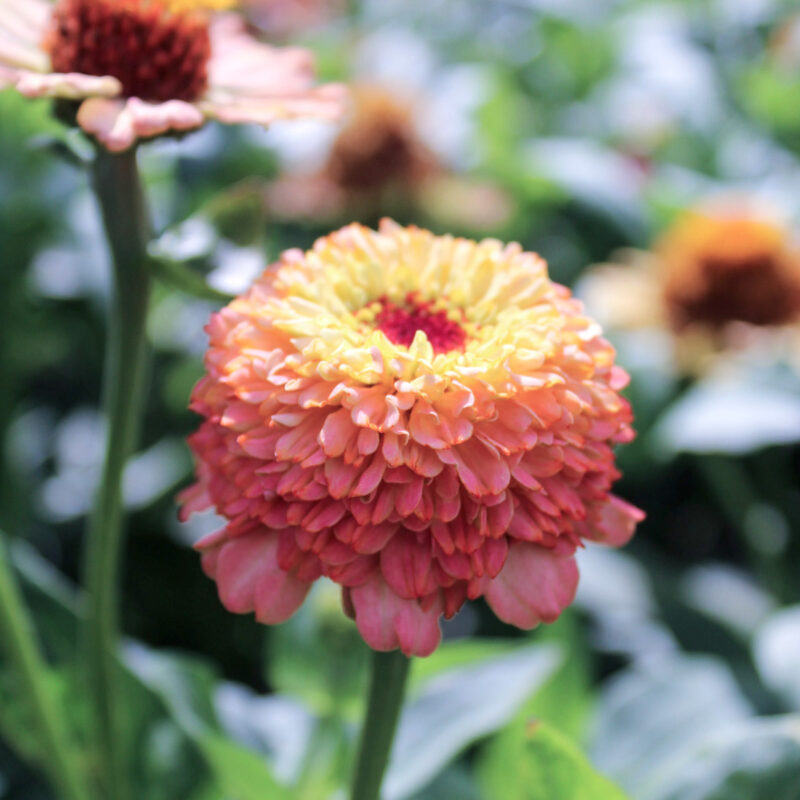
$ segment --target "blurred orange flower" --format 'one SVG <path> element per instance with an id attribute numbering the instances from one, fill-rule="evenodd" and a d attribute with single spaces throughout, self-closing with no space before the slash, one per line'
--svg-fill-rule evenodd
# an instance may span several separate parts
<path id="1" fill-rule="evenodd" d="M 777 331 L 800 321 L 800 253 L 786 226 L 743 203 L 715 205 L 686 212 L 657 240 L 651 252 L 625 251 L 616 263 L 599 265 L 590 270 L 581 285 L 580 293 L 610 329 L 660 327 L 673 330 L 679 362 L 690 371 L 703 365 L 713 353 L 763 338 L 764 332 Z"/>

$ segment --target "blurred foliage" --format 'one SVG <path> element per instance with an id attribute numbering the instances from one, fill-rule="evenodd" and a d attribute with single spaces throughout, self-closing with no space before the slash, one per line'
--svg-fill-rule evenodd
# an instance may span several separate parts
<path id="1" fill-rule="evenodd" d="M 649 512 L 635 540 L 623 553 L 591 550 L 582 555 L 582 582 L 575 608 L 553 626 L 526 635 L 502 625 L 480 604 L 445 625 L 446 643 L 432 658 L 417 663 L 386 786 L 386 800 L 558 800 L 629 797 L 635 800 L 800 800 L 800 421 L 800 361 L 757 365 L 735 386 L 678 372 L 662 338 L 610 332 L 629 371 L 639 439 L 620 453 L 621 494 Z M 772 203 L 795 227 L 800 221 L 800 23 L 790 3 L 497 0 L 362 0 L 346 16 L 297 36 L 316 51 L 325 76 L 381 84 L 412 98 L 416 132 L 437 160 L 437 184 L 402 186 L 368 204 L 370 222 L 389 212 L 442 232 L 516 239 L 547 257 L 553 278 L 571 285 L 620 247 L 647 247 L 679 209 L 715 191 L 746 192 Z M 180 440 L 197 424 L 185 403 L 202 370 L 203 326 L 224 293 L 236 292 L 285 247 L 304 247 L 364 207 L 363 198 L 339 200 L 324 216 L 287 211 L 288 184 L 324 161 L 331 132 L 287 123 L 268 132 L 210 127 L 179 142 L 151 143 L 142 154 L 158 235 L 151 253 L 162 265 L 149 327 L 155 355 L 141 453 L 126 475 L 126 501 L 132 515 L 123 579 L 126 649 L 120 665 L 137 795 L 152 800 L 248 800 L 263 797 L 326 800 L 346 783 L 364 693 L 367 655 L 332 586 L 320 584 L 294 620 L 271 630 L 224 612 L 190 545 L 217 523 L 208 517 L 181 527 L 175 519 L 174 491 L 188 481 L 192 464 Z M 108 278 L 98 223 L 80 162 L 86 143 L 51 118 L 49 106 L 2 92 L 0 107 L 0 524 L 14 539 L 14 560 L 52 667 L 52 680 L 80 734 L 87 723 L 75 658 L 82 521 L 97 479 L 103 432 L 97 412 Z M 28 763 L 40 756 L 0 659 L 0 799 L 54 800 Z M 87 765 L 94 757 L 79 735 Z"/>

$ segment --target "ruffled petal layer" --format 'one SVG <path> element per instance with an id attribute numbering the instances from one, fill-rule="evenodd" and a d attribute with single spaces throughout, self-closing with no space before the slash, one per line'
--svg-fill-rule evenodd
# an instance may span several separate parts
<path id="1" fill-rule="evenodd" d="M 209 66 L 209 89 L 199 105 L 207 116 L 227 124 L 250 123 L 267 126 L 278 120 L 305 117 L 333 120 L 341 116 L 346 106 L 347 90 L 343 85 L 331 84 L 315 87 L 313 59 L 309 51 L 298 48 L 274 48 L 253 39 L 239 16 L 232 14 L 218 16 L 211 26 L 212 56 Z"/>
<path id="2" fill-rule="evenodd" d="M 485 590 L 486 600 L 496 615 L 505 622 L 523 629 L 531 629 L 543 622 L 554 622 L 563 609 L 572 603 L 578 586 L 578 569 L 572 554 L 562 554 L 533 544 L 516 543 L 511 545 L 508 559 L 503 569 L 495 579 L 488 581 Z"/>
<path id="3" fill-rule="evenodd" d="M 208 575 L 216 580 L 221 601 L 228 610 L 234 613 L 246 613 L 255 612 L 256 619 L 263 624 L 278 624 L 290 618 L 303 602 L 312 584 L 301 580 L 280 568 L 278 564 L 278 534 L 268 531 L 261 531 L 232 537 L 215 534 L 198 544 L 196 548 L 203 553 L 203 565 Z"/>
<path id="4" fill-rule="evenodd" d="M 122 87 L 118 80 L 112 77 L 98 77 L 85 75 L 78 73 L 58 73 L 42 74 L 22 71 L 16 84 L 18 91 L 25 96 L 33 98 L 42 97 L 68 99 L 75 100 L 98 97 L 111 98 L 119 95 Z"/>
<path id="5" fill-rule="evenodd" d="M 112 152 L 124 151 L 132 146 L 137 140 L 153 137 L 170 132 L 186 132 L 200 127 L 204 121 L 202 113 L 192 104 L 176 100 L 158 104 L 147 103 L 136 98 L 122 99 L 108 99 L 94 97 L 83 102 L 78 113 L 78 123 L 88 133 L 94 136 Z"/>
<path id="6" fill-rule="evenodd" d="M 379 651 L 388 651 L 399 649 L 408 656 L 428 656 L 435 650 L 441 639 L 441 632 L 437 621 L 443 610 L 438 603 L 424 611 L 418 602 L 399 598 L 380 577 L 375 576 L 362 586 L 347 590 L 358 630 L 370 648 Z"/>

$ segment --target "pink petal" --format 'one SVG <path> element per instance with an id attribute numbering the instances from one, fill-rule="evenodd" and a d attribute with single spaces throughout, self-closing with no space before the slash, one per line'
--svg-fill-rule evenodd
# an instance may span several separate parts
<path id="1" fill-rule="evenodd" d="M 112 152 L 127 150 L 140 138 L 148 138 L 172 131 L 187 131 L 203 125 L 204 117 L 197 107 L 182 101 L 174 100 L 159 104 L 147 103 L 137 98 L 110 100 L 98 97 L 87 100 L 81 105 L 78 114 L 78 122 L 86 132 L 93 135 Z"/>
<path id="2" fill-rule="evenodd" d="M 578 583 L 578 571 L 573 555 L 559 555 L 547 548 L 523 542 L 513 542 L 510 547 L 505 565 L 496 578 L 487 582 L 484 591 L 487 602 L 500 619 L 521 629 L 530 629 L 542 622 L 553 622 L 568 605 L 573 601 Z"/>
<path id="3" fill-rule="evenodd" d="M 0 30 L 4 30 L 25 43 L 38 46 L 44 38 L 47 26 L 52 13 L 52 4 L 46 0 L 3 0 L 3 8 L 0 17 Z"/>
<path id="4" fill-rule="evenodd" d="M 624 546 L 632 537 L 638 524 L 645 518 L 644 512 L 613 494 L 606 503 L 602 504 L 591 525 L 586 525 L 587 531 L 584 535 L 588 538 L 611 546 L 618 547 Z"/>
<path id="5" fill-rule="evenodd" d="M 442 462 L 455 466 L 460 479 L 470 493 L 479 496 L 499 494 L 507 488 L 511 477 L 509 465 L 507 461 L 499 456 L 496 451 L 485 446 L 474 440 L 440 451 L 439 456 Z"/>
<path id="6" fill-rule="evenodd" d="M 86 75 L 78 73 L 59 73 L 41 74 L 30 72 L 26 72 L 21 74 L 17 84 L 18 91 L 28 97 L 46 97 L 72 99 L 95 98 L 109 98 L 116 97 L 122 92 L 122 86 L 117 79 L 109 76 L 100 77 Z"/>
<path id="7" fill-rule="evenodd" d="M 251 534 L 231 539 L 219 547 L 217 560 L 213 565 L 220 598 L 226 609 L 234 613 L 247 613 L 255 611 L 257 620 L 264 624 L 275 624 L 285 621 L 300 607 L 312 584 L 300 580 L 280 568 L 277 561 L 278 535 L 270 532 Z"/>
<path id="8" fill-rule="evenodd" d="M 49 60 L 46 54 L 35 44 L 23 42 L 14 36 L 9 37 L 5 35 L 0 21 L 0 63 L 7 68 L 18 68 L 24 70 L 30 70 L 36 73 L 48 72 Z"/>
<path id="9" fill-rule="evenodd" d="M 255 97 L 244 94 L 231 94 L 226 96 L 210 93 L 203 102 L 199 104 L 205 115 L 226 124 L 255 124 L 267 126 L 281 119 L 305 118 L 307 117 L 333 121 L 339 119 L 342 115 L 347 95 L 347 87 L 337 84 L 325 84 L 293 95 L 277 94 L 273 97 Z"/>
<path id="10" fill-rule="evenodd" d="M 209 65 L 209 82 L 212 88 L 223 89 L 238 94 L 244 94 L 255 97 L 272 97 L 283 94 L 292 94 L 305 91 L 311 87 L 314 77 L 313 57 L 310 51 L 300 48 L 274 47 L 261 43 L 249 34 L 241 17 L 234 14 L 217 15 L 211 26 L 212 56 Z"/>
<path id="11" fill-rule="evenodd" d="M 4 89 L 16 84 L 18 78 L 18 74 L 16 70 L 10 69 L 0 64 L 0 89 Z"/>
<path id="12" fill-rule="evenodd" d="M 393 593 L 381 576 L 375 575 L 363 585 L 349 589 L 349 603 L 354 613 L 357 627 L 367 644 L 374 650 L 388 651 L 400 648 L 408 656 L 428 656 L 435 650 L 441 639 L 438 619 L 442 612 L 441 601 L 435 602 L 429 610 L 424 612 L 417 600 L 404 600 Z"/>
<path id="13" fill-rule="evenodd" d="M 413 533 L 400 529 L 380 553 L 381 570 L 391 590 L 399 596 L 406 599 L 418 599 L 434 592 L 437 586 L 432 567 L 432 558 L 430 545 L 420 544 Z"/>
<path id="14" fill-rule="evenodd" d="M 204 482 L 198 482 L 183 490 L 177 497 L 177 502 L 180 506 L 179 519 L 184 522 L 190 518 L 193 514 L 209 509 L 213 506 L 213 502 L 208 492 L 208 488 Z"/>

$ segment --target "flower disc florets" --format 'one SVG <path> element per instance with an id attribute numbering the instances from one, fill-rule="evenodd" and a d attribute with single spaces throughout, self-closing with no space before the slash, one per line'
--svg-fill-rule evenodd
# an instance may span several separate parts
<path id="1" fill-rule="evenodd" d="M 208 62 L 212 53 L 207 16 L 200 7 L 176 12 L 159 0 L 60 0 L 54 10 L 47 42 L 53 69 L 60 73 L 79 73 L 95 76 L 112 76 L 121 82 L 123 96 L 164 103 L 171 100 L 194 101 L 202 95 L 208 85 Z"/>
<path id="2" fill-rule="evenodd" d="M 572 554 L 585 538 L 620 545 L 629 538 L 642 514 L 609 493 L 615 478 L 613 445 L 632 439 L 630 405 L 617 394 L 627 377 L 614 363 L 614 352 L 566 289 L 551 282 L 541 257 L 492 240 L 477 243 L 384 222 L 378 232 L 354 224 L 321 240 L 306 254 L 290 250 L 244 295 L 211 319 L 206 377 L 196 386 L 192 407 L 206 419 L 190 442 L 198 461 L 198 483 L 184 494 L 184 514 L 213 505 L 230 523 L 200 543 L 205 570 L 216 579 L 223 603 L 233 612 L 253 612 L 264 623 L 281 622 L 298 608 L 313 581 L 323 574 L 343 586 L 345 606 L 371 648 L 425 655 L 439 642 L 438 618 L 455 614 L 467 598 L 484 596 L 501 619 L 524 628 L 555 619 L 574 596 L 578 576 Z"/>

